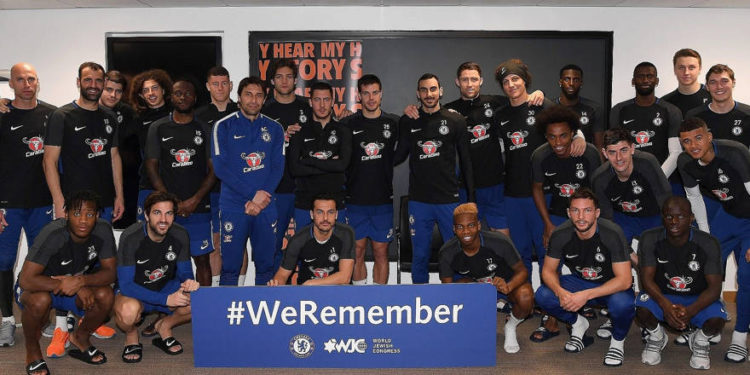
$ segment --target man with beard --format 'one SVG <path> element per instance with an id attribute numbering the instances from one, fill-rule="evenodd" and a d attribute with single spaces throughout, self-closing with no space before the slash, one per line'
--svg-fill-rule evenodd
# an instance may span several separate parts
<path id="1" fill-rule="evenodd" d="M 727 139 L 739 142 L 750 147 L 750 106 L 733 99 L 733 90 L 736 84 L 734 71 L 726 65 L 718 64 L 711 67 L 706 74 L 706 86 L 711 98 L 710 102 L 688 111 L 688 117 L 699 117 L 705 121 L 715 139 Z"/>
<path id="2" fill-rule="evenodd" d="M 669 341 L 660 321 L 675 329 L 685 331 L 691 324 L 700 328 L 691 333 L 688 341 L 692 354 L 689 364 L 694 369 L 710 369 L 709 348 L 709 340 L 723 329 L 727 316 L 719 297 L 721 292 L 723 271 L 720 259 L 721 250 L 716 238 L 700 230 L 693 230 L 690 225 L 693 219 L 690 204 L 684 197 L 671 197 L 665 202 L 661 215 L 664 225 L 644 232 L 639 243 L 640 271 L 642 291 L 636 301 L 636 314 L 639 325 L 646 328 L 649 334 L 642 355 L 642 362 L 649 365 L 658 365 L 661 360 L 661 352 Z"/>
<path id="3" fill-rule="evenodd" d="M 272 94 L 265 102 L 262 110 L 263 114 L 280 123 L 285 131 L 285 149 L 288 154 L 289 141 L 291 137 L 313 118 L 312 110 L 307 98 L 295 94 L 298 72 L 298 67 L 293 59 L 279 59 L 272 64 L 268 72 L 273 89 Z M 277 211 L 278 217 L 274 263 L 274 270 L 279 268 L 283 254 L 282 250 L 284 238 L 290 225 L 290 221 L 294 217 L 295 199 L 295 181 L 290 174 L 289 159 L 287 158 L 281 180 L 276 188 L 272 199 Z"/>
<path id="4" fill-rule="evenodd" d="M 214 126 L 211 139 L 211 150 L 215 174 L 221 180 L 220 207 L 222 218 L 221 238 L 222 272 L 220 285 L 237 285 L 248 236 L 251 242 L 256 272 L 255 285 L 265 285 L 273 276 L 275 234 L 277 229 L 276 208 L 271 204 L 272 192 L 280 182 L 284 163 L 284 135 L 282 125 L 260 113 L 266 94 L 265 85 L 258 77 L 252 76 L 239 81 L 238 93 L 239 111 L 218 121 Z"/>
<path id="5" fill-rule="evenodd" d="M 213 244 L 211 236 L 211 219 L 209 193 L 216 180 L 211 160 L 210 147 L 207 143 L 211 131 L 209 125 L 195 118 L 193 113 L 196 100 L 195 88 L 191 82 L 183 79 L 177 79 L 172 88 L 171 101 L 173 109 L 171 115 L 158 120 L 150 126 L 146 143 L 145 162 L 150 181 L 155 190 L 174 193 L 180 201 L 176 208 L 176 222 L 184 227 L 190 234 L 190 251 L 196 266 L 196 279 L 203 286 L 211 286 L 211 273 L 209 255 L 213 250 Z"/>
<path id="6" fill-rule="evenodd" d="M 237 104 L 230 99 L 230 94 L 233 87 L 233 83 L 230 79 L 230 75 L 226 68 L 219 66 L 210 68 L 207 74 L 207 78 L 206 87 L 210 94 L 211 102 L 197 109 L 195 113 L 195 117 L 211 126 L 217 121 L 238 110 Z M 218 179 L 212 189 L 210 194 L 212 238 L 214 251 L 210 253 L 210 257 L 212 280 L 212 285 L 219 285 L 221 267 L 220 238 L 220 227 L 219 202 L 221 183 Z M 245 259 L 243 264 L 247 264 Z"/>
<path id="7" fill-rule="evenodd" d="M 580 117 L 579 121 L 581 130 L 587 141 L 595 145 L 597 150 L 602 148 L 603 133 L 605 129 L 604 114 L 600 104 L 589 99 L 579 95 L 581 88 L 584 84 L 582 68 L 574 64 L 570 64 L 563 66 L 560 70 L 560 74 L 559 84 L 562 95 L 556 99 L 556 103 L 566 106 L 577 112 Z"/>
<path id="8" fill-rule="evenodd" d="M 533 289 L 528 280 L 528 273 L 516 249 L 509 237 L 505 234 L 481 230 L 477 206 L 473 203 L 466 203 L 458 206 L 454 211 L 453 229 L 456 236 L 442 246 L 439 257 L 440 277 L 442 283 L 465 283 L 470 282 L 491 283 L 497 290 L 497 298 L 509 301 L 513 307 L 505 324 L 504 331 L 505 336 L 504 349 L 507 353 L 516 353 L 520 350 L 516 334 L 516 328 L 533 310 Z"/>
<path id="9" fill-rule="evenodd" d="M 113 290 L 110 285 L 115 282 L 116 275 L 115 244 L 112 227 L 107 221 L 99 219 L 100 205 L 98 196 L 95 192 L 84 190 L 70 193 L 63 206 L 64 217 L 54 221 L 45 226 L 30 248 L 19 277 L 16 292 L 17 302 L 21 308 L 26 350 L 26 370 L 28 374 L 50 374 L 38 343 L 42 327 L 48 318 L 50 309 L 69 310 L 83 317 L 77 328 L 70 336 L 70 342 L 74 347 L 67 352 L 71 357 L 96 366 L 107 362 L 106 355 L 91 344 L 90 337 L 109 315 L 114 298 Z M 88 77 L 84 72 L 82 78 Z"/>
<path id="10" fill-rule="evenodd" d="M 678 168 L 685 184 L 685 190 L 700 229 L 708 232 L 710 225 L 711 233 L 721 242 L 722 270 L 726 270 L 726 264 L 729 254 L 733 253 L 737 268 L 737 317 L 730 347 L 725 356 L 725 360 L 735 363 L 744 362 L 748 357 L 747 334 L 750 323 L 750 152 L 746 146 L 736 141 L 721 139 L 714 139 L 705 122 L 698 117 L 690 117 L 680 125 L 680 140 L 685 150 L 678 159 Z M 715 213 L 708 217 L 701 191 L 712 193 L 720 204 Z"/>
<path id="11" fill-rule="evenodd" d="M 125 208 L 122 219 L 114 226 L 118 228 L 125 228 L 137 219 L 138 175 L 138 171 L 140 160 L 138 141 L 136 133 L 138 128 L 134 120 L 136 116 L 135 112 L 130 105 L 122 101 L 123 95 L 128 87 L 126 78 L 119 71 L 111 70 L 105 74 L 104 89 L 99 101 L 99 105 L 112 111 L 117 121 L 119 140 L 118 150 L 122 161 L 123 181 Z"/>
<path id="12" fill-rule="evenodd" d="M 98 63 L 86 62 L 79 66 L 77 84 L 81 93 L 77 100 L 54 111 L 51 116 L 48 123 L 43 163 L 45 176 L 53 201 L 55 218 L 64 217 L 64 195 L 81 190 L 93 190 L 101 197 L 103 208 L 101 216 L 104 220 L 118 221 L 123 214 L 124 206 L 122 167 L 118 149 L 119 140 L 116 120 L 109 111 L 98 107 L 104 84 L 104 70 Z M 56 328 L 53 334 L 53 339 L 46 351 L 49 357 L 59 357 L 65 355 L 64 346 L 68 338 L 68 325 L 64 311 L 57 311 Z M 103 325 L 94 332 L 98 337 L 109 338 L 116 334 L 114 330 Z"/>
<path id="13" fill-rule="evenodd" d="M 312 208 L 313 197 L 322 193 L 332 194 L 337 200 L 337 210 L 343 210 L 345 192 L 346 177 L 345 173 L 350 161 L 352 146 L 352 134 L 349 128 L 333 119 L 333 90 L 330 84 L 323 82 L 316 82 L 311 87 L 310 103 L 313 113 L 313 120 L 301 129 L 291 137 L 288 155 L 288 164 L 291 174 L 295 179 L 295 210 L 294 219 L 297 227 L 303 227 L 310 223 L 310 217 L 309 212 Z M 341 221 L 346 218 L 342 214 Z"/>
<path id="14" fill-rule="evenodd" d="M 348 224 L 352 226 L 356 235 L 356 259 L 352 281 L 356 285 L 367 284 L 367 270 L 365 266 L 365 253 L 369 237 L 373 251 L 374 262 L 372 279 L 375 284 L 386 284 L 388 280 L 388 246 L 393 236 L 393 161 L 398 130 L 398 117 L 382 111 L 381 107 L 382 95 L 382 83 L 376 75 L 365 74 L 358 81 L 358 97 L 362 107 L 361 111 L 343 119 L 342 123 L 349 127 L 352 132 L 352 158 L 348 169 L 347 192 L 347 207 L 346 214 Z"/>
<path id="15" fill-rule="evenodd" d="M 674 55 L 673 62 L 674 72 L 678 82 L 677 89 L 662 97 L 663 100 L 673 104 L 679 108 L 684 118 L 686 118 L 689 111 L 694 108 L 700 107 L 707 103 L 711 100 L 711 96 L 704 85 L 698 81 L 702 63 L 701 55 L 695 50 L 688 48 L 678 50 Z"/>
<path id="16" fill-rule="evenodd" d="M 52 200 L 45 179 L 42 165 L 44 148 L 44 138 L 48 117 L 56 107 L 41 103 L 37 99 L 39 80 L 35 69 L 29 63 L 18 63 L 11 68 L 9 86 L 14 92 L 14 100 L 8 103 L 9 113 L 0 113 L 0 148 L 3 152 L 0 162 L 0 228 L 0 311 L 2 315 L 2 324 L 0 328 L 0 346 L 14 346 L 15 321 L 12 309 L 13 271 L 19 247 L 21 231 L 23 229 L 28 244 L 32 244 L 42 228 L 52 219 Z"/>
<path id="17" fill-rule="evenodd" d="M 337 204 L 338 200 L 333 194 L 320 194 L 313 199 L 312 208 L 309 213 L 312 224 L 298 229 L 287 246 L 281 266 L 267 285 L 272 286 L 285 285 L 299 263 L 297 285 L 346 285 L 350 283 L 354 262 L 354 252 L 355 242 L 353 229 L 345 224 L 337 222 L 338 213 Z"/>
<path id="18" fill-rule="evenodd" d="M 399 123 L 399 139 L 394 162 L 398 165 L 409 157 L 409 201 L 408 205 L 413 254 L 411 271 L 413 283 L 425 283 L 429 282 L 428 267 L 431 250 L 431 241 L 435 222 L 445 243 L 452 237 L 452 215 L 459 202 L 459 180 L 455 169 L 460 160 L 460 168 L 467 191 L 467 200 L 474 201 L 474 181 L 469 151 L 469 138 L 464 117 L 452 110 L 441 108 L 440 99 L 443 93 L 438 77 L 431 73 L 425 73 L 419 78 L 416 92 L 421 105 L 418 119 L 402 116 Z"/>
<path id="19" fill-rule="evenodd" d="M 161 191 L 150 193 L 144 203 L 146 221 L 133 224 L 122 233 L 119 243 L 117 273 L 120 291 L 116 295 L 113 309 L 116 322 L 126 335 L 122 359 L 125 363 L 136 363 L 142 360 L 143 346 L 139 342 L 138 333 L 136 325 L 141 315 L 153 311 L 168 314 L 156 323 L 156 329 L 160 337 L 152 339 L 152 344 L 171 356 L 183 353 L 183 347 L 172 335 L 172 328 L 191 321 L 190 293 L 199 289 L 199 283 L 194 280 L 190 258 L 191 248 L 187 229 L 174 222 L 178 209 L 178 199 L 174 194 Z"/>
<path id="20" fill-rule="evenodd" d="M 565 352 L 576 353 L 593 343 L 593 338 L 585 335 L 589 325 L 588 320 L 577 312 L 588 303 L 607 306 L 614 327 L 608 351 L 604 358 L 604 364 L 608 366 L 620 366 L 624 359 L 624 341 L 635 314 L 634 305 L 634 295 L 631 287 L 632 279 L 629 253 L 622 230 L 611 221 L 600 217 L 600 212 L 597 198 L 589 188 L 578 189 L 571 197 L 568 212 L 570 220 L 559 226 L 551 235 L 549 247 L 542 271 L 543 284 L 537 289 L 535 297 L 538 304 L 551 315 L 571 325 L 571 335 L 565 346 Z M 562 260 L 572 273 L 568 275 L 560 275 L 558 270 Z"/>
<path id="21" fill-rule="evenodd" d="M 636 149 L 653 154 L 658 160 L 665 175 L 670 178 L 676 167 L 676 161 L 681 151 L 678 135 L 679 127 L 682 117 L 680 110 L 673 105 L 656 97 L 654 91 L 659 82 L 656 66 L 649 62 L 641 62 L 635 67 L 631 84 L 636 88 L 636 97 L 618 104 L 613 107 L 610 113 L 609 128 L 621 127 L 629 131 L 635 142 Z M 682 189 L 681 184 L 674 177 L 671 181 L 673 185 L 672 190 L 680 195 Z"/>
<path id="22" fill-rule="evenodd" d="M 143 222 L 143 201 L 153 190 L 145 165 L 145 158 L 146 140 L 149 128 L 155 121 L 168 116 L 172 109 L 167 100 L 171 95 L 171 91 L 173 84 L 169 75 L 166 71 L 159 69 L 152 69 L 136 75 L 133 79 L 129 94 L 130 100 L 137 113 L 137 117 L 135 121 L 136 133 L 139 142 L 140 154 L 142 160 L 140 170 L 139 192 L 137 204 L 138 208 L 138 220 Z"/>

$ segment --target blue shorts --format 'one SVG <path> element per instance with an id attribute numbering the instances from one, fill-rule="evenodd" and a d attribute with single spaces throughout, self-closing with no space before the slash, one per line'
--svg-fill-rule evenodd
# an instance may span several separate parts
<path id="1" fill-rule="evenodd" d="M 195 213 L 186 218 L 179 216 L 175 216 L 175 222 L 185 227 L 185 228 L 189 234 L 190 246 L 190 254 L 195 257 L 209 253 L 214 250 L 211 227 L 211 214 L 207 212 L 205 213 Z"/>
<path id="2" fill-rule="evenodd" d="M 167 306 L 161 305 L 157 305 L 142 301 L 133 297 L 129 297 L 135 299 L 139 301 L 142 305 L 143 309 L 141 314 L 144 315 L 148 314 L 152 312 L 157 312 L 164 313 L 168 315 L 171 315 L 175 312 Z M 115 295 L 123 295 L 119 288 L 115 293 Z M 177 290 L 176 289 L 170 293 L 170 294 Z"/>
<path id="3" fill-rule="evenodd" d="M 81 308 L 76 305 L 76 300 L 77 296 L 56 295 L 50 292 L 51 302 L 50 308 L 55 309 L 59 311 L 69 311 L 73 313 L 78 316 L 83 316 L 86 312 Z M 17 282 L 14 289 L 15 297 L 17 304 L 22 311 L 24 307 L 20 299 L 21 295 L 24 291 Z"/>
<path id="4" fill-rule="evenodd" d="M 480 220 L 485 220 L 490 229 L 508 229 L 508 223 L 506 213 L 504 190 L 504 183 L 493 186 L 475 189 L 475 198 L 479 213 Z M 460 202 L 464 203 L 468 201 L 465 189 L 459 189 Z"/>
<path id="5" fill-rule="evenodd" d="M 139 190 L 137 204 L 137 221 L 141 222 L 145 221 L 144 207 L 144 203 L 147 196 L 153 192 L 155 190 Z"/>
<path id="6" fill-rule="evenodd" d="M 0 271 L 8 271 L 13 270 L 16 260 L 19 245 L 21 229 L 23 229 L 26 236 L 27 243 L 29 247 L 33 244 L 35 238 L 44 226 L 52 221 L 53 213 L 53 209 L 51 205 L 42 207 L 28 209 L 16 208 L 3 209 L 5 219 L 8 225 L 0 236 Z"/>
<path id="7" fill-rule="evenodd" d="M 211 219 L 212 233 L 219 233 L 221 224 L 220 217 L 219 201 L 220 197 L 220 192 L 211 192 L 210 195 Z"/>
<path id="8" fill-rule="evenodd" d="M 719 299 L 699 312 L 691 318 L 690 323 L 697 327 L 702 327 L 706 321 L 712 318 L 720 318 L 726 321 L 727 315 L 723 304 Z M 635 306 L 648 309 L 658 321 L 664 321 L 663 311 L 656 301 L 645 292 L 641 292 L 635 302 Z M 673 303 L 685 306 L 689 306 L 697 300 L 698 295 L 679 296 L 681 295 L 664 294 L 664 297 Z"/>
<path id="9" fill-rule="evenodd" d="M 626 238 L 627 243 L 629 246 L 634 236 L 640 236 L 640 234 L 649 229 L 657 227 L 662 225 L 662 220 L 660 215 L 642 217 L 638 217 L 626 215 L 620 212 L 615 211 L 613 214 L 613 221 L 622 228 Z"/>
<path id="10" fill-rule="evenodd" d="M 349 204 L 346 210 L 346 219 L 349 225 L 353 227 L 356 240 L 367 238 L 377 242 L 390 242 L 393 238 L 393 206 L 390 204 L 371 206 L 363 205 L 353 205 Z"/>

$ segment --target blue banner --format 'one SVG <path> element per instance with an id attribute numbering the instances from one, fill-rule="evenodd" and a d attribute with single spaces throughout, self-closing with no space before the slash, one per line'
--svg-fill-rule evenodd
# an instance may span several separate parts
<path id="1" fill-rule="evenodd" d="M 383 368 L 496 366 L 496 291 L 490 284 L 446 284 L 442 285 L 234 287 L 201 288 L 191 295 L 193 321 L 194 363 L 196 367 Z"/>

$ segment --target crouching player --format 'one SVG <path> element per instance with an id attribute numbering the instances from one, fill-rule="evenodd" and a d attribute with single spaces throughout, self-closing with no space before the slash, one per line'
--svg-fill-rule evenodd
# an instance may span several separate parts
<path id="1" fill-rule="evenodd" d="M 155 323 L 155 330 L 160 335 L 152 340 L 153 345 L 170 355 L 176 355 L 183 352 L 183 347 L 172 335 L 172 328 L 191 321 L 191 308 L 190 293 L 199 288 L 199 283 L 194 280 L 191 262 L 188 233 L 184 228 L 174 222 L 178 201 L 175 194 L 157 191 L 150 194 L 144 202 L 144 210 L 145 222 L 134 223 L 123 232 L 119 244 L 117 274 L 120 289 L 115 299 L 114 308 L 116 323 L 126 334 L 125 347 L 122 354 L 122 360 L 128 364 L 142 361 L 142 346 L 139 342 L 136 324 L 140 319 L 141 315 L 154 311 L 168 314 Z"/>
<path id="2" fill-rule="evenodd" d="M 439 257 L 439 273 L 442 283 L 465 282 L 482 282 L 494 284 L 498 292 L 498 299 L 504 299 L 510 302 L 513 307 L 504 328 L 505 339 L 504 350 L 508 353 L 517 353 L 520 349 L 516 334 L 516 327 L 531 313 L 533 306 L 533 289 L 528 280 L 528 273 L 515 247 L 509 237 L 499 232 L 482 231 L 478 216 L 478 209 L 475 203 L 460 204 L 454 211 L 453 218 L 455 236 L 441 247 Z"/>
<path id="3" fill-rule="evenodd" d="M 76 330 L 69 338 L 74 348 L 67 350 L 70 356 L 90 364 L 98 365 L 107 362 L 105 354 L 90 344 L 90 336 L 105 320 L 111 311 L 114 295 L 110 284 L 115 281 L 115 242 L 111 225 L 98 217 L 102 207 L 98 196 L 92 191 L 80 191 L 70 194 L 64 206 L 65 219 L 59 219 L 47 224 L 36 238 L 29 251 L 20 273 L 16 291 L 17 300 L 22 310 L 22 319 L 26 350 L 26 374 L 49 374 L 49 369 L 43 359 L 39 342 L 42 328 L 48 320 L 51 307 L 63 311 L 71 311 L 83 318 Z"/>

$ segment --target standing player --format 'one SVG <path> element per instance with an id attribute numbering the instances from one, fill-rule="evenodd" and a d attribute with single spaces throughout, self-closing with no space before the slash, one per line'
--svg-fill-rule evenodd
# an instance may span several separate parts
<path id="1" fill-rule="evenodd" d="M 180 201 L 176 208 L 176 222 L 183 226 L 190 234 L 190 251 L 196 266 L 196 279 L 203 286 L 211 286 L 211 273 L 209 255 L 213 250 L 209 193 L 216 180 L 211 159 L 209 141 L 210 125 L 195 118 L 193 112 L 196 99 L 195 89 L 190 81 L 177 79 L 172 87 L 171 102 L 174 109 L 170 116 L 158 120 L 150 126 L 146 143 L 145 158 L 146 169 L 154 190 L 174 193 Z"/>
<path id="2" fill-rule="evenodd" d="M 441 247 L 439 259 L 440 278 L 443 283 L 481 282 L 493 284 L 496 288 L 498 299 L 503 299 L 512 303 L 513 307 L 504 328 L 505 339 L 504 350 L 508 353 L 517 353 L 520 349 L 516 335 L 516 327 L 531 313 L 533 306 L 533 289 L 528 280 L 528 273 L 512 241 L 504 234 L 481 230 L 477 206 L 473 203 L 466 203 L 458 206 L 454 211 L 453 219 L 455 236 Z"/>
<path id="3" fill-rule="evenodd" d="M 417 96 L 421 104 L 418 119 L 413 119 L 405 115 L 400 118 L 398 147 L 395 157 L 395 163 L 399 164 L 409 158 L 409 218 L 413 249 L 412 268 L 412 283 L 428 283 L 428 264 L 431 253 L 431 240 L 434 226 L 436 222 L 445 243 L 452 237 L 452 214 L 459 201 L 459 181 L 456 173 L 457 153 L 460 160 L 460 167 L 467 190 L 468 200 L 474 201 L 474 180 L 469 151 L 469 142 L 465 119 L 457 112 L 441 107 L 440 102 L 442 91 L 438 77 L 430 73 L 425 73 L 418 79 Z"/>
<path id="4" fill-rule="evenodd" d="M 543 284 L 536 291 L 536 301 L 547 312 L 572 326 L 570 339 L 565 343 L 565 351 L 573 353 L 579 352 L 592 343 L 594 338 L 585 335 L 589 325 L 588 320 L 577 312 L 589 302 L 599 305 L 606 305 L 614 326 L 609 349 L 604 358 L 604 364 L 608 366 L 620 366 L 624 359 L 624 341 L 635 314 L 631 270 L 627 247 L 622 230 L 611 221 L 601 218 L 597 199 L 591 189 L 583 188 L 576 191 L 571 197 L 568 213 L 570 220 L 558 227 L 552 234 L 542 273 Z M 558 270 L 562 260 L 573 274 L 560 276 Z"/>
<path id="5" fill-rule="evenodd" d="M 86 62 L 79 67 L 77 83 L 80 90 L 79 99 L 58 109 L 50 117 L 44 151 L 44 172 L 52 197 L 56 217 L 64 216 L 63 206 L 64 200 L 63 194 L 68 194 L 78 190 L 91 189 L 101 196 L 104 208 L 102 216 L 105 220 L 115 221 L 121 218 L 124 208 L 121 162 L 118 151 L 118 141 L 116 125 L 116 119 L 98 105 L 104 83 L 104 70 L 98 63 Z"/>
<path id="6" fill-rule="evenodd" d="M 190 258 L 190 243 L 187 230 L 174 222 L 178 209 L 178 199 L 174 194 L 158 191 L 149 195 L 144 202 L 146 223 L 135 223 L 124 231 L 119 242 L 117 271 L 120 290 L 115 299 L 113 308 L 117 325 L 126 333 L 125 346 L 122 356 L 123 361 L 127 363 L 141 362 L 143 346 L 139 342 L 136 323 L 141 315 L 153 311 L 169 314 L 155 325 L 160 337 L 152 339 L 153 344 L 169 355 L 176 355 L 183 352 L 183 347 L 172 335 L 172 328 L 191 321 L 191 303 L 189 293 L 199 289 L 199 283 L 194 280 Z"/>
<path id="7" fill-rule="evenodd" d="M 342 210 L 344 202 L 346 177 L 345 173 L 350 161 L 352 145 L 352 134 L 350 129 L 332 118 L 333 108 L 333 90 L 330 84 L 323 82 L 316 82 L 311 87 L 310 103 L 313 113 L 313 121 L 301 128 L 290 140 L 288 156 L 288 166 L 296 184 L 295 195 L 295 212 L 294 217 L 295 225 L 299 227 L 305 226 L 310 223 L 309 212 L 312 208 L 313 197 L 322 193 L 332 194 L 336 197 L 338 210 Z"/>
<path id="8" fill-rule="evenodd" d="M 26 350 L 26 369 L 28 374 L 50 374 L 46 363 L 43 359 L 39 342 L 42 327 L 49 317 L 50 308 L 74 312 L 84 318 L 70 337 L 73 348 L 67 351 L 70 356 L 90 364 L 98 365 L 107 362 L 106 355 L 91 344 L 90 337 L 96 328 L 100 326 L 110 313 L 114 298 L 110 284 L 115 283 L 116 251 L 112 227 L 108 222 L 99 219 L 100 206 L 97 194 L 91 191 L 77 191 L 69 195 L 63 207 L 65 218 L 56 220 L 45 226 L 30 248 L 19 277 L 16 291 L 17 301 L 21 307 Z"/>
<path id="9" fill-rule="evenodd" d="M 657 98 L 654 92 L 659 82 L 656 66 L 649 62 L 641 62 L 635 67 L 631 84 L 635 87 L 636 97 L 618 104 L 613 107 L 610 113 L 609 128 L 621 127 L 629 131 L 635 140 L 635 148 L 653 154 L 658 160 L 665 175 L 669 178 L 676 167 L 676 160 L 681 151 L 678 136 L 679 125 L 682 120 L 680 110 L 672 104 Z M 680 188 L 676 185 L 672 188 L 679 193 Z"/>
<path id="10" fill-rule="evenodd" d="M 736 84 L 734 71 L 728 65 L 718 64 L 711 67 L 706 74 L 706 85 L 711 97 L 711 102 L 693 109 L 688 113 L 689 117 L 699 117 L 706 122 L 714 138 L 719 139 L 727 139 L 739 142 L 750 147 L 750 106 L 733 100 L 733 90 Z"/>
<path id="11" fill-rule="evenodd" d="M 746 146 L 732 140 L 714 139 L 705 122 L 699 118 L 690 117 L 682 123 L 680 129 L 680 140 L 686 151 L 679 156 L 678 167 L 684 181 L 687 197 L 690 201 L 696 221 L 702 230 L 708 231 L 710 223 L 711 233 L 720 241 L 722 253 L 722 270 L 725 269 L 728 256 L 732 252 L 737 266 L 737 317 L 731 345 L 725 357 L 727 361 L 739 363 L 746 361 L 748 355 L 747 342 L 747 334 L 750 323 L 750 152 Z M 721 205 L 711 217 L 707 217 L 701 190 L 713 193 Z"/>
<path id="12" fill-rule="evenodd" d="M 678 82 L 678 88 L 661 98 L 679 108 L 684 118 L 691 109 L 705 105 L 711 100 L 711 96 L 704 86 L 698 80 L 700 73 L 702 62 L 700 54 L 695 50 L 688 48 L 678 50 L 674 55 L 673 62 L 674 72 Z"/>
<path id="13" fill-rule="evenodd" d="M 602 148 L 603 137 L 603 133 L 605 129 L 604 114 L 600 104 L 589 99 L 579 95 L 584 82 L 582 68 L 574 64 L 569 64 L 564 66 L 560 70 L 560 74 L 559 85 L 561 89 L 561 95 L 556 99 L 556 103 L 566 106 L 577 112 L 579 115 L 580 130 L 583 132 L 585 139 L 594 144 L 597 150 Z"/>
<path id="14" fill-rule="evenodd" d="M 624 231 L 627 243 L 631 243 L 633 238 L 646 230 L 661 225 L 660 209 L 665 201 L 671 194 L 671 188 L 656 159 L 652 154 L 634 149 L 633 139 L 625 129 L 616 128 L 608 130 L 604 133 L 604 145 L 602 152 L 608 162 L 597 169 L 592 177 L 592 186 L 600 202 L 601 216 L 607 219 L 615 221 Z"/>
<path id="15" fill-rule="evenodd" d="M 367 270 L 364 263 L 367 241 L 369 237 L 373 250 L 374 262 L 372 279 L 375 284 L 386 284 L 388 280 L 388 246 L 393 234 L 393 162 L 397 134 L 398 118 L 381 110 L 382 91 L 382 83 L 376 75 L 365 74 L 358 81 L 358 95 L 362 110 L 342 121 L 352 131 L 352 158 L 348 169 L 347 192 L 347 221 L 353 228 L 356 235 L 356 257 L 352 284 L 367 284 Z"/>
<path id="16" fill-rule="evenodd" d="M 229 72 L 223 66 L 215 66 L 208 70 L 206 87 L 210 94 L 211 102 L 197 109 L 195 113 L 195 117 L 211 126 L 217 121 L 238 110 L 237 104 L 230 99 L 230 94 L 233 87 L 233 83 L 230 79 Z M 219 285 L 221 267 L 220 238 L 220 228 L 219 201 L 221 182 L 217 180 L 210 194 L 211 216 L 212 231 L 213 235 L 212 240 L 215 250 L 210 253 L 210 257 L 212 280 L 212 285 Z M 247 264 L 245 259 L 242 264 Z"/>
<path id="17" fill-rule="evenodd" d="M 289 144 L 290 137 L 299 130 L 313 117 L 309 102 L 306 98 L 295 94 L 295 90 L 297 82 L 298 68 L 296 63 L 290 59 L 280 59 L 270 66 L 269 73 L 273 87 L 272 96 L 267 99 L 263 106 L 262 113 L 280 123 L 285 131 L 285 151 Z M 295 182 L 291 176 L 287 157 L 284 168 L 284 172 L 272 198 L 278 214 L 278 221 L 274 262 L 274 269 L 278 269 L 283 255 L 282 250 L 284 237 L 290 225 L 290 221 L 294 216 L 294 206 L 295 198 L 294 194 Z"/>
<path id="18" fill-rule="evenodd" d="M 284 254 L 282 264 L 272 279 L 267 282 L 271 286 L 285 285 L 295 268 L 299 266 L 297 285 L 346 285 L 350 283 L 352 273 L 354 265 L 354 252 L 355 242 L 353 229 L 345 224 L 337 222 L 338 211 L 337 206 L 338 199 L 333 194 L 322 194 L 315 197 L 312 203 L 313 207 L 309 213 L 312 224 L 298 229 L 290 241 Z"/>
<path id="19" fill-rule="evenodd" d="M 689 366 L 696 369 L 710 369 L 709 340 L 723 329 L 727 316 L 719 297 L 721 292 L 723 271 L 721 267 L 719 242 L 714 237 L 702 231 L 691 229 L 690 224 L 693 219 L 690 204 L 684 197 L 671 197 L 666 201 L 662 210 L 663 226 L 644 232 L 639 243 L 640 273 L 642 290 L 636 301 L 636 314 L 639 324 L 647 329 L 649 333 L 642 355 L 642 362 L 651 365 L 657 365 L 661 360 L 661 352 L 667 344 L 667 335 L 659 322 L 664 322 L 676 330 L 685 330 L 692 324 L 701 328 L 690 334 L 689 343 L 692 353 Z"/>
<path id="20" fill-rule="evenodd" d="M 220 197 L 222 249 L 222 266 L 221 285 L 237 285 L 248 236 L 251 242 L 256 270 L 256 285 L 264 285 L 273 275 L 273 258 L 277 221 L 275 207 L 271 206 L 271 193 L 280 181 L 284 166 L 283 130 L 279 124 L 260 113 L 266 94 L 265 85 L 257 76 L 242 79 L 238 86 L 239 111 L 217 122 L 213 129 L 211 140 L 211 150 L 215 174 L 222 182 Z"/>
<path id="21" fill-rule="evenodd" d="M 133 79 L 129 94 L 130 100 L 136 111 L 138 116 L 136 120 L 136 133 L 139 141 L 140 153 L 142 160 L 140 171 L 139 191 L 138 200 L 138 220 L 143 222 L 143 201 L 153 190 L 145 165 L 145 159 L 146 139 L 150 125 L 161 118 L 168 116 L 172 109 L 167 100 L 171 95 L 171 91 L 173 84 L 169 75 L 166 71 L 159 69 L 152 69 L 136 75 Z"/>
<path id="22" fill-rule="evenodd" d="M 29 63 L 18 63 L 11 68 L 9 86 L 14 92 L 14 98 L 8 105 L 10 113 L 0 113 L 0 148 L 4 151 L 0 161 L 0 231 L 0 311 L 2 315 L 2 324 L 0 328 L 0 346 L 14 346 L 15 320 L 12 309 L 13 271 L 19 246 L 21 228 L 25 232 L 27 244 L 33 244 L 35 238 L 52 217 L 52 200 L 45 179 L 42 165 L 44 149 L 44 137 L 48 118 L 54 109 L 51 105 L 40 103 L 37 99 L 39 80 L 35 70 Z"/>

